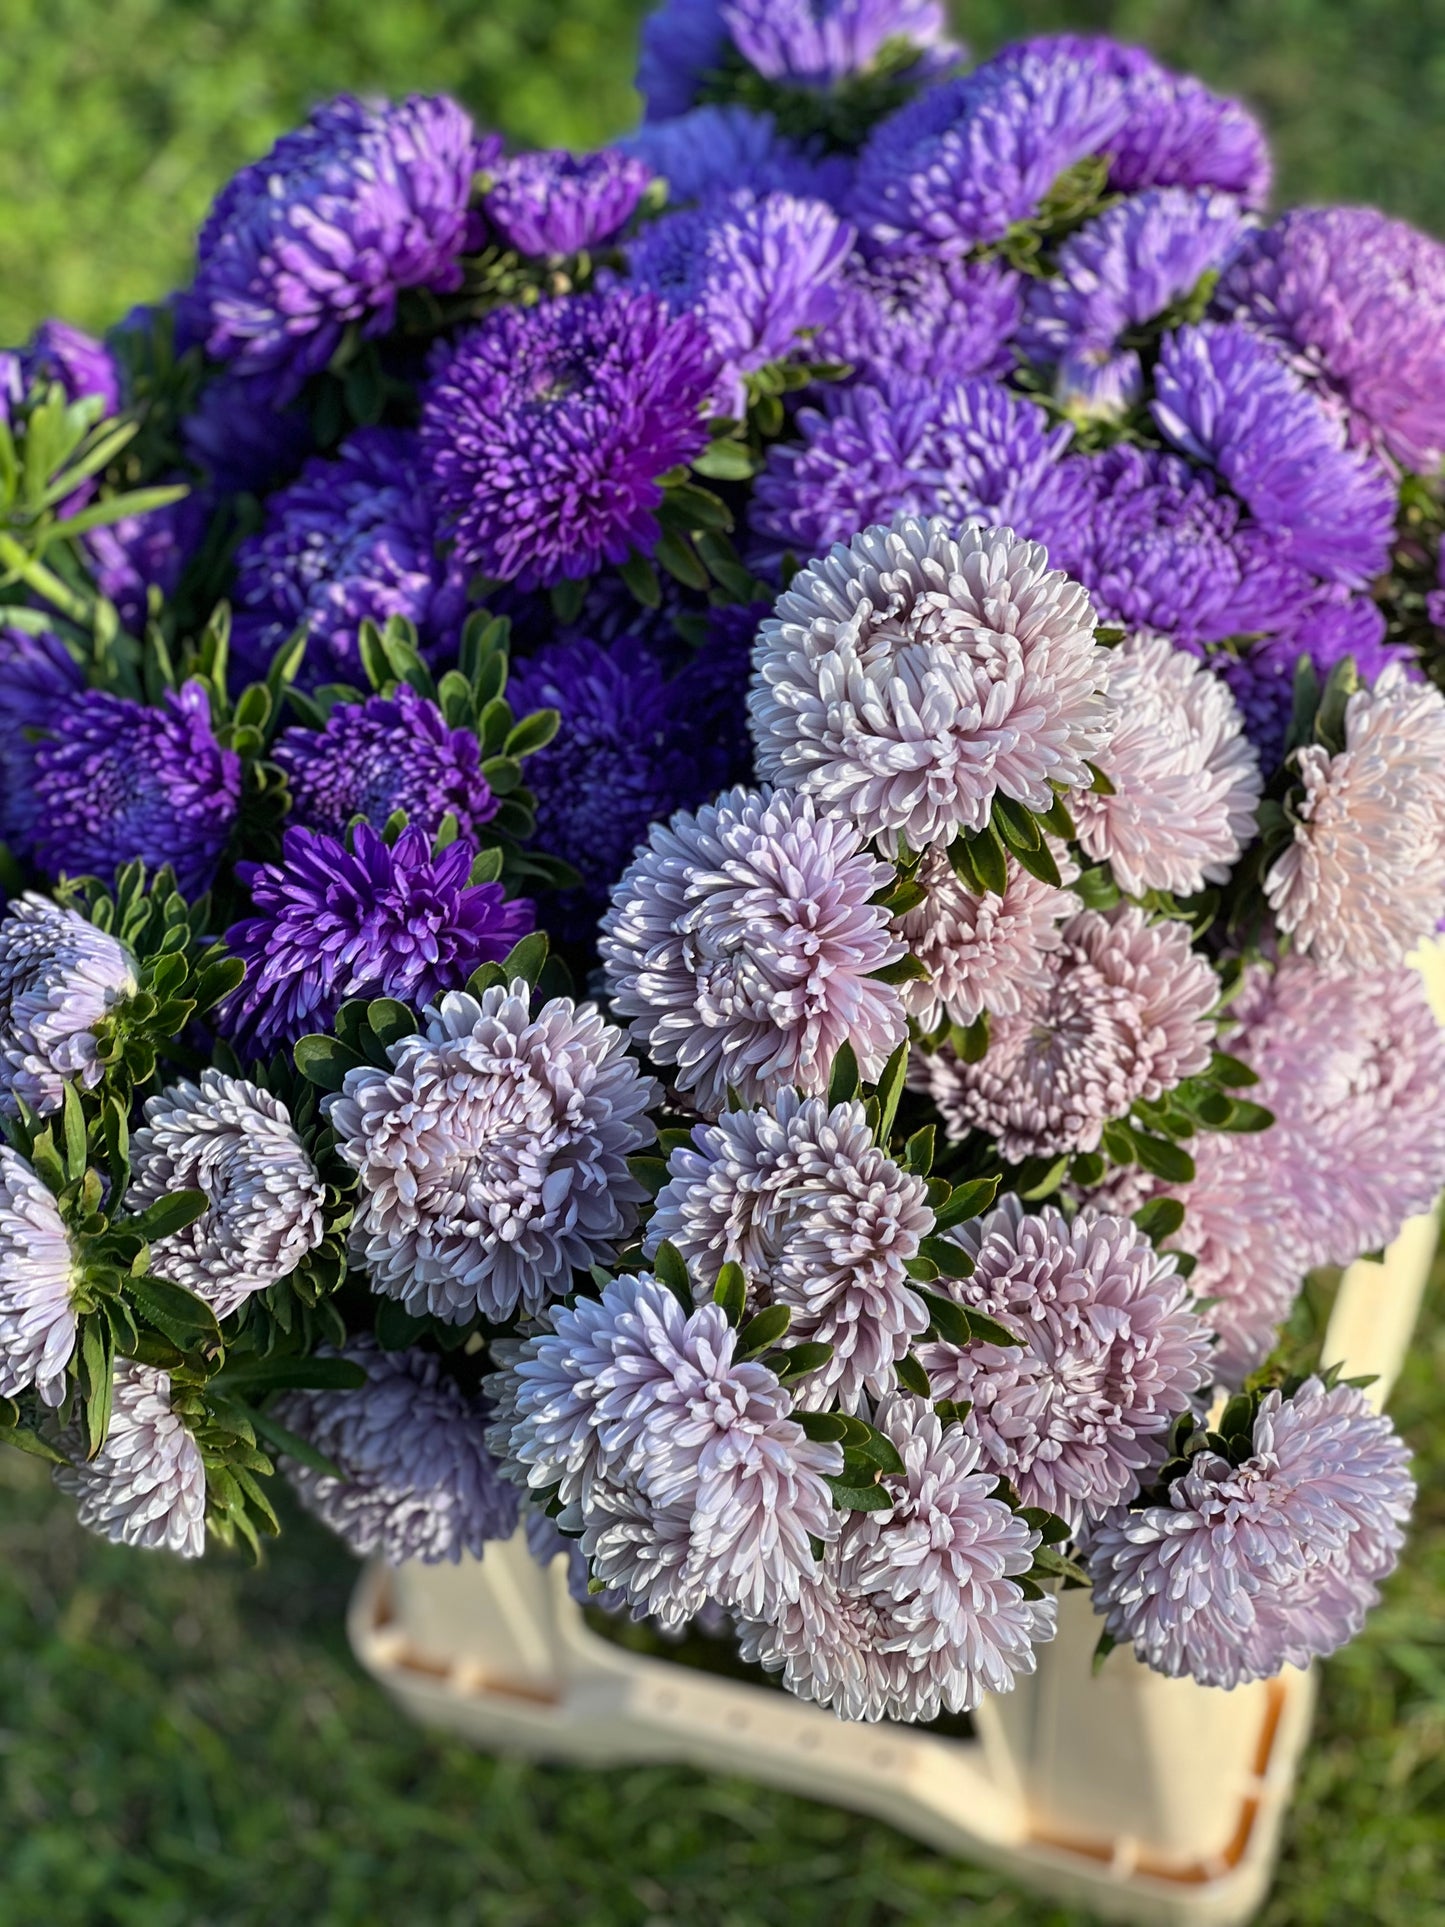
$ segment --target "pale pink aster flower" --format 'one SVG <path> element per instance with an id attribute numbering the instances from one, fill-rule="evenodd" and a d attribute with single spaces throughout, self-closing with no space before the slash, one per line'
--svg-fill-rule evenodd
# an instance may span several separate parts
<path id="1" fill-rule="evenodd" d="M 840 1046 L 851 1043 L 864 1079 L 876 1078 L 907 1029 L 900 991 L 871 975 L 901 957 L 906 946 L 890 932 L 887 910 L 873 900 L 892 880 L 893 870 L 864 849 L 859 829 L 843 815 L 821 813 L 810 797 L 735 789 L 708 805 L 653 826 L 648 844 L 614 889 L 599 945 L 613 1007 L 654 1062 L 675 1067 L 677 1088 L 713 1115 L 725 1108 L 729 1086 L 748 1103 L 764 1101 L 785 1086 L 823 1092 Z"/>
<path id="2" fill-rule="evenodd" d="M 1244 731 L 1244 719 L 1227 685 L 1204 664 L 1157 634 L 1130 635 L 1111 654 L 1109 694 L 1118 707 L 1119 725 L 1096 761 L 1114 789 L 1111 795 L 1085 790 L 1069 801 L 1081 845 L 1089 856 L 1107 863 L 1122 890 L 1136 897 L 1153 888 L 1189 895 L 1227 879 L 1231 868 L 1253 836 L 1262 783 L 1258 755 Z"/>
<path id="3" fill-rule="evenodd" d="M 1265 1394 L 1255 1422 L 1252 1455 L 1237 1466 L 1206 1450 L 1169 1489 L 1169 1504 L 1118 1513 L 1091 1533 L 1089 1558 L 1096 1603 L 1114 1640 L 1131 1642 L 1139 1657 L 1159 1672 L 1226 1689 L 1326 1655 L 1355 1637 L 1398 1557 L 1415 1488 L 1407 1473 L 1408 1454 L 1387 1419 L 1372 1413 L 1358 1389 L 1311 1378 L 1287 1401 L 1278 1390 Z"/>
<path id="4" fill-rule="evenodd" d="M 800 790 L 844 814 L 891 855 L 902 836 L 914 850 L 986 825 L 996 793 L 1041 812 L 1055 800 L 1051 784 L 1088 787 L 1087 762 L 1105 748 L 1114 719 L 1108 688 L 1110 654 L 1094 641 L 1095 614 L 1085 591 L 1049 565 L 1045 550 L 1005 529 L 953 529 L 949 522 L 900 514 L 890 527 L 872 526 L 798 573 L 758 632 L 749 705 L 760 777 L 781 787 Z"/>
<path id="5" fill-rule="evenodd" d="M 1045 989 L 1024 994 L 1019 1011 L 995 1021 L 985 1057 L 967 1064 L 947 1048 L 916 1058 L 909 1075 L 935 1099 L 951 1136 L 960 1139 L 976 1127 L 994 1136 L 1009 1161 L 1096 1148 L 1104 1122 L 1125 1116 L 1136 1101 L 1156 1099 L 1183 1079 L 1206 1069 L 1212 1054 L 1218 983 L 1209 960 L 1192 952 L 1189 928 L 1175 919 L 1150 923 L 1136 906 L 1123 906 L 1107 914 L 1084 910 L 1064 926 L 1059 947 L 1047 956 L 1049 980 Z"/>
<path id="6" fill-rule="evenodd" d="M 934 1396 L 973 1404 L 966 1424 L 982 1447 L 982 1464 L 1012 1482 L 1026 1504 L 1053 1511 L 1075 1528 L 1136 1492 L 1140 1473 L 1154 1461 L 1158 1437 L 1209 1377 L 1210 1335 L 1171 1256 L 1161 1255 L 1130 1220 L 1084 1210 L 1071 1221 L 1051 1206 L 1032 1213 L 1012 1194 L 987 1214 L 959 1227 L 952 1239 L 976 1261 L 972 1277 L 939 1282 L 959 1303 L 992 1317 L 1019 1336 L 1020 1345 L 929 1343 L 918 1350 Z"/>
<path id="7" fill-rule="evenodd" d="M 829 1362 L 799 1381 L 794 1403 L 816 1410 L 840 1401 L 851 1412 L 894 1388 L 893 1366 L 928 1324 L 928 1315 L 904 1268 L 934 1224 L 923 1178 L 905 1173 L 874 1141 L 860 1101 L 834 1106 L 784 1089 L 770 1108 L 726 1114 L 715 1125 L 694 1127 L 692 1144 L 674 1149 L 644 1249 L 651 1255 L 663 1239 L 673 1242 L 687 1263 L 700 1303 L 709 1300 L 723 1263 L 736 1261 L 747 1273 L 751 1309 L 784 1304 L 792 1312 L 788 1342 L 821 1341 L 834 1347 Z"/>
<path id="8" fill-rule="evenodd" d="M 14 1116 L 20 1099 L 44 1115 L 60 1109 L 66 1082 L 74 1078 L 87 1090 L 100 1082 L 104 1069 L 98 1054 L 97 1027 L 139 990 L 134 960 L 123 944 L 76 913 L 30 892 L 10 905 L 0 925 L 0 1111 Z"/>
<path id="9" fill-rule="evenodd" d="M 1323 968 L 1338 972 L 1383 970 L 1401 962 L 1414 945 L 1434 931 L 1445 907 L 1445 698 L 1431 684 L 1408 682 L 1401 667 L 1392 663 L 1370 688 L 1356 691 L 1346 705 L 1345 749 L 1334 755 L 1318 744 L 1296 752 L 1304 797 L 1297 810 L 1293 840 L 1275 860 L 1265 878 L 1264 889 L 1280 929 Z"/>
<path id="10" fill-rule="evenodd" d="M 201 1450 L 183 1419 L 173 1411 L 171 1382 L 167 1373 L 125 1358 L 116 1362 L 111 1421 L 106 1440 L 94 1458 L 55 1467 L 55 1484 L 76 1499 L 79 1524 L 116 1544 L 173 1551 L 187 1558 L 200 1558 L 205 1548 L 206 1476 Z"/>
<path id="11" fill-rule="evenodd" d="M 54 1196 L 28 1164 L 10 1146 L 0 1145 L 0 1396 L 11 1398 L 33 1385 L 44 1404 L 58 1406 L 66 1393 L 66 1368 L 75 1348 L 77 1330 L 73 1296 L 79 1273 L 76 1255 Z"/>

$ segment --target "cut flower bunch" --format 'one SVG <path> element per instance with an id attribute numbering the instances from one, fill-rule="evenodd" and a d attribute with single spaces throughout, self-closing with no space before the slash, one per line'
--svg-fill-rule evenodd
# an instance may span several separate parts
<path id="1" fill-rule="evenodd" d="M 57 320 L 0 360 L 0 1437 L 46 1460 L 92 1530 L 188 1556 L 276 1531 L 275 1476 L 363 1555 L 453 1562 L 519 1530 L 584 1603 L 676 1633 L 697 1624 L 845 1718 L 928 1721 L 1010 1688 L 1054 1630 L 1060 1588 L 1091 1587 L 1102 1635 L 1163 1672 L 1229 1688 L 1351 1639 L 1398 1557 L 1413 1491 L 1400 1439 L 1291 1316 L 1307 1272 L 1378 1249 L 1445 1187 L 1445 1044 L 1407 957 L 1445 918 L 1445 594 L 1437 580 L 1445 448 L 1445 247 L 1365 208 L 1268 210 L 1267 143 L 1247 109 L 1111 40 L 1039 38 L 972 67 L 933 0 L 670 0 L 643 28 L 641 128 L 600 153 L 511 152 L 450 99 L 332 100 L 223 189 L 200 233 L 191 284 L 95 341 Z"/>

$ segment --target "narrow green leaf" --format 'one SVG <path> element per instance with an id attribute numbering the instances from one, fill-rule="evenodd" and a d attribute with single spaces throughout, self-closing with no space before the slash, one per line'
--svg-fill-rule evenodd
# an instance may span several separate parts
<path id="1" fill-rule="evenodd" d="M 857 1060 L 851 1044 L 846 1039 L 840 1047 L 833 1061 L 828 1088 L 827 1100 L 830 1108 L 855 1098 L 859 1094 L 860 1082 Z"/>
<path id="2" fill-rule="evenodd" d="M 932 1262 L 941 1276 L 959 1278 L 969 1278 L 976 1268 L 973 1259 L 955 1243 L 943 1236 L 925 1236 L 920 1243 L 920 1254 Z"/>
<path id="3" fill-rule="evenodd" d="M 713 1292 L 713 1301 L 722 1307 L 730 1325 L 737 1327 L 741 1324 L 746 1306 L 747 1290 L 746 1276 L 741 1266 L 730 1260 L 721 1267 Z"/>
<path id="4" fill-rule="evenodd" d="M 935 1214 L 935 1229 L 940 1232 L 950 1229 L 960 1223 L 977 1216 L 989 1208 L 996 1196 L 1001 1180 L 999 1176 L 970 1180 L 953 1188 L 946 1202 Z"/>
<path id="5" fill-rule="evenodd" d="M 504 754 L 510 758 L 519 760 L 547 746 L 557 735 L 561 721 L 560 712 L 553 708 L 544 708 L 531 713 L 518 722 L 510 731 L 504 741 Z"/>
<path id="6" fill-rule="evenodd" d="M 88 1153 L 87 1128 L 80 1096 L 74 1084 L 68 1080 L 63 1087 L 63 1124 L 67 1173 L 71 1183 L 78 1182 L 85 1173 Z"/>
<path id="7" fill-rule="evenodd" d="M 806 1341 L 781 1350 L 771 1362 L 779 1379 L 788 1382 L 819 1369 L 830 1361 L 833 1354 L 833 1346 L 825 1341 Z"/>
<path id="8" fill-rule="evenodd" d="M 912 1174 L 927 1176 L 932 1168 L 935 1146 L 935 1127 L 931 1124 L 920 1128 L 907 1139 L 901 1161 L 902 1168 Z"/>
<path id="9" fill-rule="evenodd" d="M 659 1245 L 652 1261 L 652 1268 L 657 1277 L 679 1300 L 689 1313 L 694 1309 L 694 1297 L 685 1262 L 677 1248 L 671 1241 L 664 1240 Z"/>
<path id="10" fill-rule="evenodd" d="M 394 1045 L 419 1030 L 418 1020 L 407 1005 L 395 999 L 377 998 L 367 1004 L 366 1021 L 371 1031 L 384 1046 Z"/>
<path id="11" fill-rule="evenodd" d="M 1006 891 L 1008 878 L 1006 852 L 1003 842 L 990 825 L 975 835 L 969 843 L 969 852 L 973 868 L 980 881 L 989 893 L 1002 897 Z"/>
<path id="12" fill-rule="evenodd" d="M 1166 1139 L 1152 1136 L 1135 1129 L 1133 1136 L 1138 1161 L 1144 1169 L 1170 1183 L 1187 1184 L 1193 1180 L 1195 1173 L 1194 1160 L 1177 1145 Z"/>
<path id="13" fill-rule="evenodd" d="M 507 981 L 521 978 L 534 988 L 547 959 L 550 944 L 545 930 L 536 930 L 520 940 L 509 953 L 501 966 Z"/>
<path id="14" fill-rule="evenodd" d="M 763 1309 L 741 1326 L 738 1333 L 736 1356 L 741 1359 L 754 1357 L 778 1343 L 785 1335 L 791 1323 L 791 1308 L 786 1305 L 774 1304 Z"/>
<path id="15" fill-rule="evenodd" d="M 879 1142 L 886 1146 L 895 1122 L 899 1103 L 905 1086 L 910 1045 L 906 1039 L 893 1052 L 884 1067 L 876 1086 L 880 1109 L 877 1137 Z"/>
<path id="16" fill-rule="evenodd" d="M 198 1189 L 185 1189 L 169 1193 L 156 1200 L 140 1213 L 124 1220 L 124 1228 L 149 1243 L 155 1243 L 191 1225 L 204 1215 L 211 1206 L 206 1193 Z"/>

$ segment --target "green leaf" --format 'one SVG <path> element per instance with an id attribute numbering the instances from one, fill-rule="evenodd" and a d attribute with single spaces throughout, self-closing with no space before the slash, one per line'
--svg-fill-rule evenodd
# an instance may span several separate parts
<path id="1" fill-rule="evenodd" d="M 1088 909 L 1106 910 L 1115 906 L 1120 900 L 1120 892 L 1110 873 L 1104 865 L 1098 865 L 1083 871 L 1070 887 Z"/>
<path id="2" fill-rule="evenodd" d="M 1117 1640 L 1105 1630 L 1100 1634 L 1092 1655 L 1091 1671 L 1094 1676 L 1098 1675 L 1105 1661 L 1118 1644 Z"/>
<path id="3" fill-rule="evenodd" d="M 505 738 L 503 749 L 507 757 L 519 760 L 544 748 L 556 737 L 561 723 L 560 712 L 554 708 L 544 708 L 528 715 L 516 724 Z"/>
<path id="4" fill-rule="evenodd" d="M 1262 1105 L 1244 1100 L 1234 1100 L 1226 1127 L 1227 1131 L 1253 1133 L 1268 1129 L 1275 1121 L 1274 1113 Z"/>
<path id="5" fill-rule="evenodd" d="M 1194 1160 L 1177 1145 L 1169 1140 L 1146 1134 L 1136 1128 L 1132 1133 L 1138 1162 L 1147 1171 L 1173 1184 L 1187 1184 L 1193 1180 L 1195 1173 Z"/>
<path id="6" fill-rule="evenodd" d="M 124 1220 L 124 1228 L 149 1243 L 155 1243 L 195 1223 L 211 1207 L 206 1193 L 198 1189 L 185 1189 L 166 1194 L 138 1214 Z"/>
<path id="7" fill-rule="evenodd" d="M 1041 1545 L 1034 1550 L 1032 1572 L 1070 1581 L 1077 1585 L 1089 1584 L 1087 1573 L 1073 1560 L 1045 1545 Z"/>
<path id="8" fill-rule="evenodd" d="M 833 1062 L 828 1086 L 827 1101 L 830 1108 L 855 1098 L 860 1091 L 860 1080 L 856 1056 L 850 1043 L 846 1039 L 839 1048 Z"/>
<path id="9" fill-rule="evenodd" d="M 935 1145 L 935 1127 L 931 1124 L 920 1128 L 907 1139 L 901 1161 L 901 1168 L 912 1174 L 927 1176 L 932 1169 Z"/>
<path id="10" fill-rule="evenodd" d="M 361 1054 L 351 1049 L 337 1038 L 318 1034 L 307 1034 L 298 1040 L 293 1049 L 293 1058 L 297 1071 L 311 1083 L 328 1092 L 341 1092 L 347 1072 L 362 1066 L 366 1061 Z"/>
<path id="11" fill-rule="evenodd" d="M 63 1123 L 67 1174 L 71 1182 L 78 1182 L 85 1173 L 88 1153 L 87 1140 L 87 1128 L 80 1096 L 74 1084 L 68 1081 L 63 1085 Z"/>
<path id="12" fill-rule="evenodd" d="M 494 846 L 480 851 L 474 861 L 469 876 L 469 883 L 473 886 L 483 883 L 495 882 L 500 878 L 504 865 L 504 855 L 500 847 Z"/>
<path id="13" fill-rule="evenodd" d="M 534 988 L 546 961 L 549 949 L 548 934 L 543 930 L 537 930 L 522 938 L 507 955 L 501 967 L 508 982 L 520 977 Z"/>
<path id="14" fill-rule="evenodd" d="M 890 1056 L 879 1077 L 876 1088 L 880 1109 L 877 1137 L 880 1143 L 886 1145 L 892 1131 L 902 1093 L 905 1087 L 910 1044 L 905 1039 Z"/>
<path id="15" fill-rule="evenodd" d="M 968 1315 L 963 1308 L 950 1299 L 929 1291 L 915 1284 L 912 1288 L 923 1303 L 930 1316 L 931 1326 L 945 1342 L 960 1347 L 967 1346 L 973 1335 Z"/>
<path id="16" fill-rule="evenodd" d="M 416 1017 L 406 1004 L 391 998 L 377 998 L 367 1004 L 366 1020 L 370 1029 L 383 1045 L 390 1046 L 417 1032 L 419 1027 Z"/>
<path id="17" fill-rule="evenodd" d="M 642 1185 L 650 1197 L 657 1197 L 668 1181 L 669 1175 L 666 1161 L 654 1156 L 632 1155 L 627 1158 L 628 1169 L 635 1180 Z"/>
<path id="18" fill-rule="evenodd" d="M 975 1266 L 973 1259 L 960 1247 L 947 1238 L 939 1236 L 925 1236 L 920 1242 L 920 1254 L 934 1264 L 939 1275 L 957 1278 L 967 1278 L 974 1274 Z"/>
<path id="19" fill-rule="evenodd" d="M 978 1341 L 1005 1347 L 1019 1347 L 1023 1342 L 1019 1336 L 1004 1325 L 973 1308 L 969 1308 L 966 1314 L 972 1338 Z"/>
<path id="20" fill-rule="evenodd" d="M 282 1356 L 229 1363 L 210 1384 L 217 1393 L 254 1396 L 284 1389 L 355 1390 L 367 1383 L 367 1373 L 362 1366 L 344 1358 Z"/>
<path id="21" fill-rule="evenodd" d="M 894 1364 L 895 1375 L 900 1385 L 908 1392 L 925 1400 L 931 1398 L 931 1385 L 926 1370 L 914 1354 L 907 1353 Z"/>
<path id="22" fill-rule="evenodd" d="M 972 1401 L 957 1401 L 949 1399 L 934 1400 L 933 1410 L 944 1426 L 964 1423 L 972 1409 Z"/>
<path id="23" fill-rule="evenodd" d="M 953 872 L 966 891 L 975 896 L 984 896 L 986 890 L 973 861 L 972 847 L 968 838 L 960 833 L 948 846 L 947 854 Z"/>
<path id="24" fill-rule="evenodd" d="M 895 1502 L 893 1496 L 878 1484 L 852 1486 L 845 1484 L 843 1480 L 829 1477 L 826 1481 L 831 1489 L 835 1508 L 842 1510 L 854 1510 L 868 1512 L 890 1510 Z"/>
<path id="25" fill-rule="evenodd" d="M 764 1308 L 742 1326 L 738 1333 L 736 1356 L 741 1359 L 754 1357 L 778 1343 L 785 1335 L 791 1323 L 791 1308 L 786 1305 L 776 1304 Z"/>
<path id="26" fill-rule="evenodd" d="M 1216 1050 L 1213 1055 L 1207 1075 L 1215 1082 L 1232 1088 L 1253 1086 L 1259 1082 L 1258 1074 L 1244 1061 L 1225 1052 Z"/>
<path id="27" fill-rule="evenodd" d="M 380 630 L 372 620 L 366 618 L 360 625 L 358 631 L 358 649 L 363 670 L 374 690 L 381 691 L 392 678 L 390 667 L 382 643 Z"/>
<path id="28" fill-rule="evenodd" d="M 1086 764 L 1091 774 L 1090 789 L 1092 793 L 1107 797 L 1115 795 L 1116 789 L 1109 777 L 1101 768 L 1091 762 Z"/>
<path id="29" fill-rule="evenodd" d="M 1057 1190 L 1067 1171 L 1069 1159 L 1066 1154 L 1051 1160 L 1040 1158 L 1027 1160 L 1019 1169 L 1015 1188 L 1022 1199 L 1030 1202 L 1050 1196 Z"/>
<path id="30" fill-rule="evenodd" d="M 897 985 L 913 981 L 927 981 L 930 975 L 927 966 L 913 953 L 905 951 L 902 956 L 870 973 L 873 981 L 891 985 Z"/>
<path id="31" fill-rule="evenodd" d="M 675 580 L 696 591 L 706 592 L 710 586 L 709 573 L 688 539 L 670 530 L 665 530 L 658 539 L 654 553 L 658 564 Z"/>
<path id="32" fill-rule="evenodd" d="M 694 1297 L 685 1262 L 677 1248 L 671 1241 L 664 1240 L 659 1245 L 652 1261 L 654 1274 L 679 1300 L 689 1313 L 694 1309 Z"/>
<path id="33" fill-rule="evenodd" d="M 935 1213 L 935 1229 L 940 1232 L 950 1229 L 960 1223 L 979 1215 L 994 1202 L 1001 1180 L 999 1176 L 971 1180 L 953 1188 L 946 1202 Z"/>
<path id="34" fill-rule="evenodd" d="M 776 1375 L 785 1383 L 819 1369 L 830 1361 L 833 1354 L 833 1346 L 825 1341 L 806 1341 L 782 1350 L 772 1362 Z"/>
<path id="35" fill-rule="evenodd" d="M 215 1348 L 221 1341 L 219 1326 L 212 1308 L 194 1294 L 172 1281 L 147 1274 L 126 1280 L 126 1293 L 136 1310 L 184 1352 Z"/>
<path id="36" fill-rule="evenodd" d="M 1055 888 L 1062 887 L 1062 879 L 1055 857 L 1047 842 L 1041 840 L 1036 848 L 1014 848 L 1013 854 L 1020 867 L 1033 877 Z"/>
<path id="37" fill-rule="evenodd" d="M 197 977 L 194 992 L 195 1010 L 202 1012 L 207 1011 L 235 990 L 244 979 L 245 967 L 243 960 L 237 957 L 223 957 L 206 964 Z"/>
<path id="38" fill-rule="evenodd" d="M 710 443 L 690 464 L 692 471 L 709 479 L 723 481 L 747 481 L 754 473 L 757 466 L 745 443 L 731 439 L 719 439 Z"/>
<path id="39" fill-rule="evenodd" d="M 727 1261 L 720 1269 L 713 1293 L 714 1302 L 722 1307 L 730 1325 L 736 1327 L 740 1325 L 746 1308 L 747 1288 L 747 1279 L 742 1267 L 735 1262 Z"/>
<path id="40" fill-rule="evenodd" d="M 996 794 L 993 805 L 993 820 L 1004 841 L 1016 852 L 1037 850 L 1042 845 L 1042 834 L 1034 816 L 1026 807 L 1012 800 Z"/>
<path id="41" fill-rule="evenodd" d="M 1150 1200 L 1133 1214 L 1133 1221 L 1150 1240 L 1157 1244 L 1174 1234 L 1184 1222 L 1185 1206 L 1178 1199 L 1161 1197 Z"/>
<path id="42" fill-rule="evenodd" d="M 850 1444 L 850 1450 L 887 1475 L 902 1475 L 906 1470 L 904 1462 L 892 1440 L 878 1428 L 866 1425 L 864 1438 L 856 1445 Z"/>
<path id="43" fill-rule="evenodd" d="M 1068 809 L 1060 796 L 1056 795 L 1053 802 L 1047 811 L 1038 814 L 1038 820 L 1042 828 L 1064 841 L 1071 841 L 1075 835 L 1075 827 Z"/>
<path id="44" fill-rule="evenodd" d="M 963 1063 L 978 1063 L 987 1053 L 991 1034 L 989 1013 L 985 1010 L 968 1026 L 949 1025 L 948 1036 L 949 1045 Z"/>
<path id="45" fill-rule="evenodd" d="M 649 561 L 634 550 L 619 568 L 619 574 L 636 601 L 643 606 L 654 609 L 660 607 L 662 599 L 661 589 L 656 572 Z"/>
<path id="46" fill-rule="evenodd" d="M 842 1440 L 846 1434 L 846 1422 L 838 1414 L 807 1411 L 795 1411 L 792 1416 L 807 1437 L 814 1442 L 832 1443 Z"/>
<path id="47" fill-rule="evenodd" d="M 85 1392 L 85 1425 L 87 1457 L 93 1460 L 104 1443 L 109 1428 L 113 1395 L 113 1363 L 112 1340 L 108 1324 L 98 1316 L 84 1320 L 81 1338 L 81 1376 Z"/>

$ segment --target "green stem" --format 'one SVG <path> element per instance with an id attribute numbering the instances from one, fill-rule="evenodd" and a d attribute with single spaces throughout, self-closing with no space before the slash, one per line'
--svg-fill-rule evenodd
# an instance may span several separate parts
<path id="1" fill-rule="evenodd" d="M 44 598 L 62 614 L 82 628 L 89 629 L 93 620 L 94 604 L 72 589 L 56 574 L 24 550 L 12 536 L 0 535 L 0 563 L 12 578 L 23 582 Z"/>

